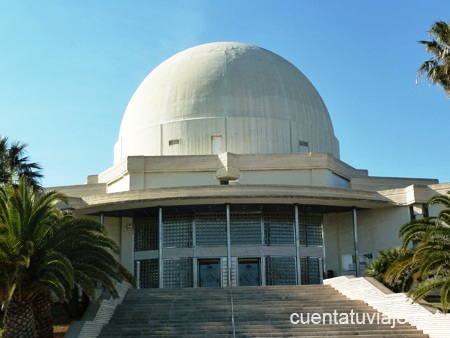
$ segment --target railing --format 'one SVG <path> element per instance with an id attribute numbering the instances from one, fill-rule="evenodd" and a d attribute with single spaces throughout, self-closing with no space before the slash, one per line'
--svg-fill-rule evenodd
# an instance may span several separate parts
<path id="1" fill-rule="evenodd" d="M 233 292 L 232 281 L 231 268 L 229 271 L 229 284 L 230 290 L 231 308 L 231 320 L 232 326 L 233 338 L 236 338 L 235 322 L 234 315 L 234 305 Z"/>

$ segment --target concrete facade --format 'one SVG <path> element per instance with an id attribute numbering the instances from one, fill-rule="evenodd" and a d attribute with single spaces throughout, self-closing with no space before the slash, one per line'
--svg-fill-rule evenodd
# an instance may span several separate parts
<path id="1" fill-rule="evenodd" d="M 97 175 L 89 176 L 86 185 L 55 187 L 70 196 L 69 206 L 79 215 L 93 217 L 103 221 L 111 237 L 120 244 L 120 261 L 146 283 L 147 287 L 180 287 L 204 285 L 205 269 L 217 270 L 217 286 L 248 285 L 244 276 L 255 276 L 254 285 L 307 284 L 320 282 L 330 269 L 334 275 L 351 275 L 356 273 L 355 234 L 358 241 L 361 271 L 383 249 L 399 245 L 398 230 L 400 226 L 414 218 L 438 212 L 436 208 L 426 209 L 425 204 L 432 195 L 449 192 L 450 183 L 439 184 L 437 179 L 373 177 L 365 170 L 355 168 L 339 160 L 339 145 L 327 110 L 319 94 L 306 77 L 294 66 L 277 55 L 258 47 L 237 43 L 214 43 L 196 47 L 179 53 L 156 68 L 140 85 L 126 109 L 114 153 L 114 166 Z"/>

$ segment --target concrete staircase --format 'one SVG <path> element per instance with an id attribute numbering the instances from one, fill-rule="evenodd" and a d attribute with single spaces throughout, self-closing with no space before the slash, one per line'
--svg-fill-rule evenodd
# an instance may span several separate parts
<path id="1" fill-rule="evenodd" d="M 118 337 L 161 337 L 218 338 L 233 337 L 233 312 L 235 337 L 243 338 L 252 337 L 345 337 L 353 336 L 364 337 L 429 337 L 411 325 L 395 323 L 395 327 L 391 328 L 392 322 L 382 322 L 383 316 L 361 301 L 350 300 L 329 286 L 325 285 L 309 285 L 307 286 L 277 286 L 255 287 L 217 288 L 153 289 L 130 290 L 122 304 L 118 306 L 108 325 L 104 326 L 99 337 L 111 338 Z M 294 312 L 292 319 L 299 324 L 291 324 L 291 316 Z M 356 324 L 364 319 L 366 324 Z M 233 307 L 231 303 L 231 292 L 233 296 Z M 309 319 L 309 324 L 303 323 Z M 323 313 L 330 313 L 328 317 Z M 336 315 L 332 315 L 336 309 Z M 374 319 L 370 325 L 370 319 Z"/>

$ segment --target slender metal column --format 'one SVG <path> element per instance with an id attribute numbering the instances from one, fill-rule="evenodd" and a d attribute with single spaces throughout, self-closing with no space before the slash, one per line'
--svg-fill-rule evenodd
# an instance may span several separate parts
<path id="1" fill-rule="evenodd" d="M 158 230 L 159 236 L 158 254 L 159 262 L 159 287 L 162 288 L 164 287 L 163 278 L 163 259 L 162 255 L 163 249 L 163 226 L 162 211 L 162 207 L 159 207 L 159 232 Z"/>
<path id="2" fill-rule="evenodd" d="M 233 338 L 237 337 L 236 336 L 235 322 L 234 315 L 234 303 L 232 285 L 231 270 L 232 266 L 231 261 L 231 231 L 230 210 L 230 206 L 227 202 L 226 207 L 226 211 L 227 233 L 227 258 L 228 280 L 228 286 L 230 289 L 231 314 L 232 328 Z"/>
<path id="3" fill-rule="evenodd" d="M 136 261 L 136 288 L 139 289 L 140 289 L 140 263 L 141 263 L 140 261 Z"/>
<path id="4" fill-rule="evenodd" d="M 104 215 L 102 212 L 100 215 L 100 224 L 104 225 Z"/>
<path id="5" fill-rule="evenodd" d="M 357 217 L 356 208 L 353 208 L 353 225 L 354 245 L 355 255 L 356 273 L 356 277 L 360 277 L 360 265 L 359 250 L 359 246 L 357 230 Z"/>
<path id="6" fill-rule="evenodd" d="M 321 215 L 322 223 L 322 229 L 321 233 L 322 239 L 322 250 L 323 256 L 321 259 L 322 264 L 321 277 L 321 284 L 323 283 L 323 279 L 325 275 L 326 269 L 326 249 L 325 240 L 324 221 L 324 214 Z"/>
<path id="7" fill-rule="evenodd" d="M 132 248 L 132 273 L 135 273 L 135 262 L 141 264 L 140 263 L 139 261 L 137 262 L 135 260 L 135 228 L 133 225 L 131 230 L 132 232 L 131 240 Z M 138 277 L 138 279 L 140 275 L 139 273 Z"/>
<path id="8" fill-rule="evenodd" d="M 298 205 L 296 204 L 294 205 L 295 211 L 294 231 L 295 237 L 296 256 L 296 260 L 297 280 L 297 285 L 301 285 L 301 256 L 300 249 L 299 220 L 299 216 Z"/>
<path id="9" fill-rule="evenodd" d="M 231 234 L 230 213 L 230 208 L 229 204 L 226 204 L 226 213 L 227 233 L 227 260 L 228 280 L 228 285 L 230 288 L 232 284 L 231 277 Z"/>
<path id="10" fill-rule="evenodd" d="M 198 261 L 197 257 L 193 257 L 192 259 L 193 263 L 193 287 L 195 288 L 199 286 L 198 273 Z"/>
<path id="11" fill-rule="evenodd" d="M 261 276 L 260 285 L 262 286 L 266 286 L 266 270 L 265 266 L 266 258 L 263 254 L 262 257 L 260 259 Z"/>
<path id="12" fill-rule="evenodd" d="M 266 278 L 265 259 L 265 244 L 266 246 L 265 239 L 265 235 L 266 237 L 265 230 L 265 226 L 263 214 L 261 213 L 260 219 L 261 223 L 261 249 L 260 266 L 261 276 L 260 285 L 265 287 L 266 283 Z"/>
<path id="13" fill-rule="evenodd" d="M 321 257 L 318 258 L 319 264 L 319 280 L 321 285 L 323 282 L 323 271 L 324 273 L 323 264 L 323 258 Z"/>
<path id="14" fill-rule="evenodd" d="M 193 263 L 193 287 L 197 287 L 199 283 L 198 278 L 198 263 L 196 245 L 196 225 L 195 216 L 192 222 L 192 239 L 193 255 L 192 259 Z"/>

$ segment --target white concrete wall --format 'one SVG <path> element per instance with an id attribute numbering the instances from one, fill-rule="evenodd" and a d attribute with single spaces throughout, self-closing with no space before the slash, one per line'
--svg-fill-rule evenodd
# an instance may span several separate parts
<path id="1" fill-rule="evenodd" d="M 217 185 L 221 182 L 215 178 L 214 172 L 171 172 L 169 173 L 136 174 L 132 174 L 130 185 L 130 190 L 135 190 L 152 188 L 173 187 L 194 186 Z"/>
<path id="2" fill-rule="evenodd" d="M 361 175 L 367 175 L 367 171 L 355 169 L 332 156 L 322 153 L 290 154 L 254 154 L 246 155 L 225 152 L 215 155 L 175 156 L 134 156 L 126 159 L 98 175 L 98 182 L 107 184 L 109 193 L 150 188 L 209 185 L 218 185 L 221 179 L 237 180 L 242 184 L 278 184 L 320 186 L 343 188 L 349 188 L 351 177 Z M 169 140 L 164 141 L 169 150 L 173 147 L 186 147 L 181 138 L 179 144 L 168 146 Z M 208 133 L 209 143 L 207 148 L 211 150 L 211 137 Z M 226 147 L 226 136 L 224 135 L 222 147 Z"/>
<path id="3" fill-rule="evenodd" d="M 445 208 L 441 205 L 432 205 L 428 207 L 429 215 L 430 216 L 437 216 L 439 212 L 443 210 Z"/>
<path id="4" fill-rule="evenodd" d="M 104 224 L 108 233 L 108 237 L 115 241 L 118 245 L 123 245 L 120 243 L 121 237 L 121 221 L 120 217 L 104 217 Z M 98 216 L 97 219 L 98 221 Z"/>
<path id="5" fill-rule="evenodd" d="M 220 181 L 216 176 L 216 171 L 206 172 L 169 172 L 141 173 L 132 173 L 116 181 L 108 186 L 108 193 L 153 188 L 173 187 L 202 186 L 219 185 Z M 253 171 L 242 171 L 239 180 L 239 184 L 246 184 L 251 185 L 256 184 L 267 185 L 295 185 L 318 186 L 347 188 L 349 182 L 327 170 L 287 170 L 265 171 L 251 170 Z"/>
<path id="6" fill-rule="evenodd" d="M 71 197 L 83 197 L 92 195 L 103 194 L 106 192 L 106 184 L 83 184 L 81 185 L 62 186 L 56 187 L 52 187 L 44 188 L 48 191 L 52 191 L 54 190 L 64 194 Z"/>
<path id="7" fill-rule="evenodd" d="M 287 170 L 265 171 L 259 171 L 255 170 L 251 171 L 241 171 L 241 176 L 239 179 L 239 184 L 263 184 L 301 185 L 314 186 L 335 187 L 347 188 L 349 184 L 348 181 L 334 174 L 328 170 L 314 169 L 312 170 Z"/>
<path id="8" fill-rule="evenodd" d="M 226 151 L 227 138 L 226 131 L 226 118 L 208 118 L 210 119 L 187 120 L 164 124 L 162 128 L 163 130 L 162 155 L 173 155 L 206 154 L 212 154 L 211 141 L 212 135 L 222 135 L 222 152 Z M 181 140 L 179 144 L 169 145 L 169 140 L 175 140 L 177 139 Z"/>
<path id="9" fill-rule="evenodd" d="M 134 255 L 133 240 L 133 218 L 129 217 L 122 217 L 120 224 L 120 263 L 130 271 L 133 272 L 134 268 L 134 264 L 133 259 Z"/>
<path id="10" fill-rule="evenodd" d="M 410 221 L 409 206 L 400 207 L 366 210 L 358 210 L 357 215 L 359 247 L 360 254 L 373 253 L 375 259 L 378 255 L 379 251 L 385 249 L 401 245 L 401 240 L 398 235 L 399 228 L 404 224 Z M 324 214 L 324 238 L 326 251 L 325 268 L 334 271 L 336 275 L 354 274 L 354 271 L 344 271 L 342 268 L 342 255 L 354 254 L 353 223 L 352 212 Z"/>
<path id="11" fill-rule="evenodd" d="M 221 152 L 230 152 L 240 154 L 281 154 L 319 152 L 332 154 L 339 159 L 339 143 L 330 131 L 282 119 L 262 117 L 218 117 L 216 118 L 203 118 L 177 121 L 153 126 L 138 130 L 131 135 L 117 141 L 114 152 L 117 160 L 127 154 L 135 156 L 175 155 L 206 155 L 211 154 L 211 136 L 216 135 L 222 135 L 222 147 Z M 179 144 L 169 145 L 170 140 L 179 140 Z M 299 141 L 307 142 L 309 146 L 300 146 Z"/>
<path id="12" fill-rule="evenodd" d="M 125 176 L 109 184 L 107 190 L 108 193 L 113 193 L 118 192 L 129 191 L 130 189 L 130 175 L 125 175 Z"/>

